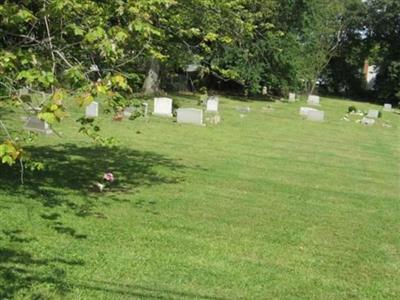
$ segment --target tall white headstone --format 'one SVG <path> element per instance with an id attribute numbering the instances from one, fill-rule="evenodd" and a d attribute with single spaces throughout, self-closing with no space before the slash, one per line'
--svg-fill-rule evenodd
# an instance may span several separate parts
<path id="1" fill-rule="evenodd" d="M 319 105 L 320 103 L 320 97 L 315 95 L 309 95 L 308 98 L 307 103 L 311 105 Z"/>
<path id="2" fill-rule="evenodd" d="M 385 105 L 384 103 L 384 107 L 383 110 L 387 112 L 391 112 L 392 110 L 392 104 L 390 104 L 386 103 Z"/>
<path id="3" fill-rule="evenodd" d="M 85 114 L 86 118 L 97 118 L 98 116 L 98 110 L 99 104 L 97 102 L 93 101 L 91 104 L 86 107 L 86 111 Z"/>
<path id="4" fill-rule="evenodd" d="M 177 122 L 180 123 L 192 124 L 199 125 L 203 125 L 203 111 L 202 109 L 188 108 L 181 108 L 177 110 Z"/>
<path id="5" fill-rule="evenodd" d="M 172 117 L 172 104 L 173 100 L 169 98 L 161 97 L 163 98 L 154 98 L 154 110 L 153 114 L 156 115 L 161 116 Z"/>
<path id="6" fill-rule="evenodd" d="M 218 112 L 218 108 L 219 102 L 218 97 L 210 97 L 207 101 L 207 109 L 206 107 L 207 112 Z"/>
<path id="7" fill-rule="evenodd" d="M 377 119 L 379 116 L 379 111 L 377 110 L 370 109 L 368 112 L 368 113 L 367 117 L 370 118 L 372 118 Z"/>
<path id="8" fill-rule="evenodd" d="M 47 122 L 41 120 L 34 116 L 30 116 L 32 117 L 28 117 L 25 125 L 25 129 L 29 131 L 47 134 L 51 134 L 53 132 Z"/>
<path id="9" fill-rule="evenodd" d="M 296 100 L 296 94 L 294 93 L 289 93 L 289 100 L 288 98 L 289 102 L 295 102 Z"/>

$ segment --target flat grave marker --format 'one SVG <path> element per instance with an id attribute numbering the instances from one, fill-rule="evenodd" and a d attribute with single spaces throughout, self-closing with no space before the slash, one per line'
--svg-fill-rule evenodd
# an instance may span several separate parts
<path id="1" fill-rule="evenodd" d="M 190 108 L 180 108 L 178 109 L 177 110 L 177 122 L 179 123 L 188 124 L 203 125 L 203 111 L 202 109 Z"/>
<path id="2" fill-rule="evenodd" d="M 47 122 L 41 120 L 34 116 L 30 116 L 29 118 L 28 116 L 25 125 L 25 130 L 46 134 L 50 134 L 53 132 Z"/>

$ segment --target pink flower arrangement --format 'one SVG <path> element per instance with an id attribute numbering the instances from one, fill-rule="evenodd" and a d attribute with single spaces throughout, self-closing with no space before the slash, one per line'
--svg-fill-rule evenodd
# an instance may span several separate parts
<path id="1" fill-rule="evenodd" d="M 114 175 L 110 172 L 108 172 L 103 175 L 103 179 L 107 182 L 112 183 L 114 180 Z"/>

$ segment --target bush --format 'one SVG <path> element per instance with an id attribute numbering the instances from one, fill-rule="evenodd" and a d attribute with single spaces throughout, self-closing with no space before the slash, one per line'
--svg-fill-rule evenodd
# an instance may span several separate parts
<path id="1" fill-rule="evenodd" d="M 348 113 L 357 112 L 357 108 L 354 106 L 349 106 L 348 109 Z"/>

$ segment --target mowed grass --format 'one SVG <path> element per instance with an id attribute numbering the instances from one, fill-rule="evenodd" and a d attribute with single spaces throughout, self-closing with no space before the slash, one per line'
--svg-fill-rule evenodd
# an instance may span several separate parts
<path id="1" fill-rule="evenodd" d="M 386 112 L 376 126 L 368 127 L 341 120 L 350 104 L 362 109 L 378 108 L 371 104 L 323 98 L 321 108 L 326 112 L 326 121 L 322 123 L 305 122 L 298 114 L 299 107 L 305 105 L 304 100 L 295 104 L 254 101 L 244 102 L 222 97 L 220 105 L 222 123 L 203 127 L 177 124 L 170 119 L 151 117 L 147 120 L 115 122 L 103 115 L 99 120 L 104 136 L 116 136 L 120 146 L 110 149 L 94 146 L 87 138 L 75 134 L 79 127 L 72 121 L 82 115 L 82 111 L 74 107 L 72 117 L 58 128 L 64 137 L 42 136 L 31 152 L 47 164 L 47 170 L 33 174 L 27 173 L 25 186 L 18 185 L 18 172 L 2 167 L 0 186 L 0 299 L 277 299 L 400 299 L 400 293 L 400 148 L 399 137 L 400 115 Z M 90 186 L 108 170 L 114 171 L 117 181 L 112 190 L 101 194 L 90 192 Z M 196 106 L 196 101 L 191 97 L 173 96 L 185 106 Z M 19 116 L 1 116 L 9 124 L 20 126 Z M 241 118 L 235 107 L 251 106 L 251 112 Z M 264 112 L 262 107 L 273 106 L 274 112 Z M 385 121 L 392 127 L 383 127 Z"/>

